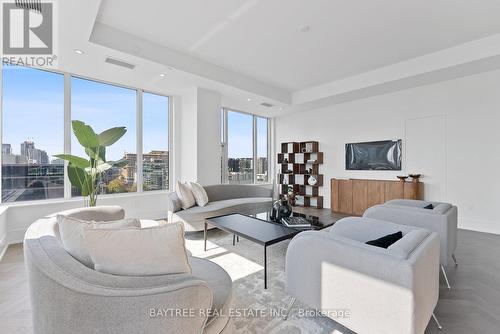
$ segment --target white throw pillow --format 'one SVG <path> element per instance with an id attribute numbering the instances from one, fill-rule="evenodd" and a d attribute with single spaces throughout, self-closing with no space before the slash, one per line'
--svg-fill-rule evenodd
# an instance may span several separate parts
<path id="1" fill-rule="evenodd" d="M 176 192 L 182 204 L 182 209 L 187 209 L 191 207 L 195 206 L 196 202 L 192 192 L 190 186 L 185 183 L 182 183 L 178 181 L 176 185 Z"/>
<path id="2" fill-rule="evenodd" d="M 185 246 L 184 229 L 182 223 L 170 223 L 158 227 L 144 228 L 102 229 L 84 229 L 85 243 L 97 271 L 112 274 L 126 276 L 143 276 L 190 273 L 191 271 Z"/>
<path id="3" fill-rule="evenodd" d="M 190 182 L 191 189 L 197 205 L 201 207 L 204 207 L 209 201 L 208 196 L 204 188 L 198 183 L 194 182 Z"/>
<path id="4" fill-rule="evenodd" d="M 112 228 L 135 227 L 141 227 L 139 219 L 126 219 L 114 221 L 100 222 L 90 221 L 86 221 L 61 215 L 57 215 L 57 219 L 61 240 L 64 249 L 71 255 L 87 267 L 94 268 L 93 263 L 87 251 L 84 243 L 83 230 L 87 228 Z"/>

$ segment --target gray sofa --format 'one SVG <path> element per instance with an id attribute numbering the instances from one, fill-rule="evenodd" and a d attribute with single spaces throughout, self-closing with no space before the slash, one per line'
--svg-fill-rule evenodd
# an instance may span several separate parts
<path id="1" fill-rule="evenodd" d="M 210 201 L 205 207 L 195 206 L 185 210 L 176 208 L 175 201 L 179 201 L 175 193 L 169 194 L 167 202 L 168 214 L 168 222 L 174 222 L 180 221 L 184 223 L 185 231 L 202 231 L 204 227 L 204 223 L 207 218 L 234 213 L 253 214 L 270 211 L 273 199 L 273 191 L 271 187 L 263 186 L 232 184 L 221 184 L 217 185 L 204 186 Z"/>
<path id="2" fill-rule="evenodd" d="M 117 276 L 98 272 L 82 264 L 65 251 L 61 244 L 55 214 L 34 222 L 27 231 L 24 242 L 24 252 L 28 275 L 33 319 L 33 326 L 35 334 L 114 333 L 118 334 L 155 333 L 232 333 L 233 329 L 232 319 L 228 317 L 232 294 L 232 281 L 228 274 L 218 265 L 208 260 L 193 257 L 189 258 L 193 274 L 184 274 L 138 277 Z M 106 221 L 122 219 L 125 211 L 119 207 L 111 206 L 71 210 L 59 213 L 64 215 L 87 220 Z M 196 315 L 192 317 L 182 317 L 162 312 L 169 309 L 193 309 Z M 211 314 L 205 310 L 212 310 Z"/>
<path id="3" fill-rule="evenodd" d="M 418 200 L 392 200 L 380 205 L 376 205 L 366 210 L 363 217 L 378 219 L 392 222 L 397 224 L 410 225 L 436 232 L 439 236 L 441 249 L 440 256 L 441 269 L 449 290 L 450 284 L 447 277 L 445 267 L 453 260 L 456 265 L 456 260 L 454 254 L 457 244 L 457 221 L 458 211 L 457 207 L 448 203 L 436 202 L 430 202 Z M 433 204 L 433 209 L 425 209 L 424 207 L 430 204 Z"/>
<path id="4" fill-rule="evenodd" d="M 436 233 L 410 226 L 398 225 L 388 222 L 358 217 L 350 217 L 339 220 L 329 231 L 311 231 L 301 232 L 291 240 L 286 255 L 286 291 L 311 307 L 323 311 L 328 316 L 359 334 L 423 334 L 437 304 L 439 293 L 439 239 Z M 365 244 L 366 241 L 375 239 L 402 230 L 404 237 L 386 249 Z M 349 316 L 339 317 L 335 311 L 349 310 Z"/>

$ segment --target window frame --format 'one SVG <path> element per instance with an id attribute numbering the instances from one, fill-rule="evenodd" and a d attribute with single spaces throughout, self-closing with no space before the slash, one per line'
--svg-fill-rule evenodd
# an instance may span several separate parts
<path id="1" fill-rule="evenodd" d="M 142 180 L 143 138 L 143 101 L 142 97 L 144 92 L 158 95 L 168 98 L 168 124 L 169 180 L 168 189 L 160 190 L 155 190 L 144 192 L 142 182 L 137 184 L 137 191 L 117 194 L 103 194 L 98 196 L 106 198 L 126 196 L 149 195 L 153 195 L 156 193 L 166 193 L 172 191 L 172 180 L 174 165 L 173 124 L 173 95 L 162 93 L 152 90 L 148 90 L 118 83 L 103 80 L 59 70 L 30 67 L 25 67 L 32 70 L 39 70 L 64 76 L 64 91 L 63 134 L 63 152 L 66 154 L 71 154 L 72 131 L 71 124 L 72 119 L 71 106 L 72 91 L 71 82 L 72 77 L 132 90 L 136 91 L 136 138 L 137 168 L 138 172 L 137 181 Z M 64 197 L 55 199 L 46 199 L 12 202 L 3 202 L 0 196 L 0 206 L 11 206 L 72 201 L 79 201 L 83 198 L 80 195 L 75 197 L 71 196 L 71 185 L 67 172 L 67 166 L 68 162 L 65 161 L 64 176 Z M 3 141 L 3 76 L 4 64 L 0 63 L 0 148 Z M 2 157 L 0 153 L 0 194 L 2 193 Z"/>
<path id="2" fill-rule="evenodd" d="M 271 177 L 271 124 L 271 119 L 268 117 L 256 115 L 251 113 L 231 108 L 223 107 L 221 114 L 222 137 L 221 140 L 222 160 L 223 160 L 222 166 L 224 167 L 221 171 L 221 184 L 229 184 L 228 161 L 228 130 L 229 126 L 228 121 L 228 112 L 234 112 L 252 116 L 252 144 L 253 158 L 252 162 L 253 166 L 253 182 L 248 184 L 257 185 L 273 184 L 273 180 Z M 267 131 L 267 150 L 268 172 L 268 180 L 265 182 L 257 182 L 257 159 L 258 135 L 257 118 L 262 118 L 266 120 L 267 126 L 266 133 Z"/>

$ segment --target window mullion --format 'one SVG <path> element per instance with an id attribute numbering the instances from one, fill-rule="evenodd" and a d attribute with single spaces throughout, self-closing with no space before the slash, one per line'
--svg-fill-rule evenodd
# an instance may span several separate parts
<path id="1" fill-rule="evenodd" d="M 253 171 L 253 183 L 257 183 L 257 167 L 256 169 L 257 163 L 257 118 L 254 114 L 253 117 L 253 142 L 252 140 L 253 146 L 253 165 L 252 163 Z"/>
<path id="2" fill-rule="evenodd" d="M 137 145 L 136 174 L 137 192 L 143 192 L 143 134 L 143 90 L 137 90 L 136 107 L 136 124 L 137 130 L 136 128 Z"/>
<path id="3" fill-rule="evenodd" d="M 66 73 L 64 75 L 64 127 L 63 133 L 64 143 L 64 154 L 71 154 L 71 78 L 70 74 Z M 66 160 L 64 163 L 64 198 L 68 199 L 72 197 L 71 190 L 72 189 L 67 170 L 68 163 Z"/>

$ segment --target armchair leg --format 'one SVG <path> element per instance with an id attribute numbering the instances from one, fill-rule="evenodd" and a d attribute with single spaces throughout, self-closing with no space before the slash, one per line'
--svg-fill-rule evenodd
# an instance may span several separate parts
<path id="1" fill-rule="evenodd" d="M 444 266 L 441 265 L 441 270 L 445 279 L 448 289 L 449 290 L 451 290 L 451 288 L 446 272 Z"/>
<path id="2" fill-rule="evenodd" d="M 283 319 L 284 320 L 286 321 L 288 318 L 290 312 L 292 308 L 296 301 L 296 298 L 294 297 L 292 297 L 290 302 L 287 308 L 286 307 L 285 313 Z"/>
<path id="3" fill-rule="evenodd" d="M 440 324 L 434 313 L 432 313 L 432 316 L 437 325 L 438 329 L 440 330 L 444 329 L 443 328 Z"/>
<path id="4" fill-rule="evenodd" d="M 455 266 L 458 266 L 458 263 L 454 254 L 452 254 L 452 258 L 455 264 Z"/>

